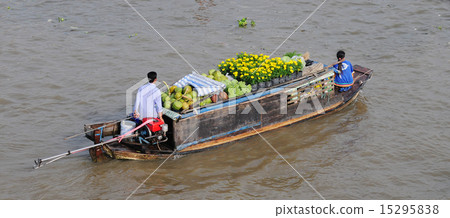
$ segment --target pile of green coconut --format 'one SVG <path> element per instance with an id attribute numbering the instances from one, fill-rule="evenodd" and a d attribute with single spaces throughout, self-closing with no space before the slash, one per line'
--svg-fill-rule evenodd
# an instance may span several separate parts
<path id="1" fill-rule="evenodd" d="M 176 86 L 172 86 L 167 90 L 169 91 L 161 93 L 161 97 L 163 104 L 164 108 L 168 109 L 172 109 L 171 108 L 175 111 L 186 110 L 190 108 L 192 108 L 193 104 L 197 102 L 198 100 L 198 94 L 197 92 L 193 90 L 191 86 L 188 85 L 182 88 Z"/>

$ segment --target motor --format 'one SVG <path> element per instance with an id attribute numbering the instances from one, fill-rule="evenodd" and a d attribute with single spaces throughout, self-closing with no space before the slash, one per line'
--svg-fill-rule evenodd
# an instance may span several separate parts
<path id="1" fill-rule="evenodd" d="M 152 119 L 152 121 L 148 123 L 145 127 L 146 128 L 141 128 L 139 131 L 139 142 L 141 143 L 150 144 L 156 143 L 163 142 L 167 141 L 167 137 L 166 134 L 168 131 L 168 125 L 164 123 L 161 119 L 157 118 L 144 118 L 142 122 L 146 122 L 148 119 Z"/>

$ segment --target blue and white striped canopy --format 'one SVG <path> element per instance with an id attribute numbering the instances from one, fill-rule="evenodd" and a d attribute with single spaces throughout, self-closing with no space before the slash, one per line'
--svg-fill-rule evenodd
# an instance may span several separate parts
<path id="1" fill-rule="evenodd" d="M 193 72 L 193 73 L 187 75 L 174 84 L 176 86 L 181 88 L 187 85 L 190 85 L 194 87 L 197 91 L 199 96 L 204 96 L 209 94 L 212 93 L 223 90 L 226 86 L 226 85 L 222 83 Z"/>

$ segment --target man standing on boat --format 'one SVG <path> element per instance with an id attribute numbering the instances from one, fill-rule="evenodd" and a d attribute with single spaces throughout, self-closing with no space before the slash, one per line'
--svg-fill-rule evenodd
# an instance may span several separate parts
<path id="1" fill-rule="evenodd" d="M 336 56 L 337 56 L 338 63 L 333 66 L 333 67 L 337 69 L 337 72 L 335 74 L 335 84 L 337 87 L 339 92 L 343 92 L 347 91 L 352 87 L 353 83 L 353 73 L 354 73 L 352 64 L 347 60 L 345 60 L 345 52 L 341 50 L 339 51 L 338 51 Z"/>
<path id="2" fill-rule="evenodd" d="M 145 118 L 155 118 L 159 117 L 163 122 L 162 113 L 162 108 L 161 93 L 159 89 L 157 88 L 155 84 L 157 80 L 157 73 L 151 70 L 147 75 L 149 82 L 138 89 L 138 91 L 136 95 L 136 99 L 134 109 L 134 115 L 133 113 L 134 118 L 141 120 Z"/>

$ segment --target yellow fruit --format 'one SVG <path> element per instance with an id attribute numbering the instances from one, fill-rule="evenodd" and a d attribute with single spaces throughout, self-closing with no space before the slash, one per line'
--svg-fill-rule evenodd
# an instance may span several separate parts
<path id="1" fill-rule="evenodd" d="M 174 85 L 175 86 L 171 86 L 169 91 L 171 92 L 169 93 L 173 93 L 173 91 L 178 87 Z"/>
<path id="2" fill-rule="evenodd" d="M 187 102 L 183 102 L 182 105 L 182 109 L 185 110 L 189 109 L 189 104 Z"/>
<path id="3" fill-rule="evenodd" d="M 192 92 L 192 87 L 188 85 L 184 87 L 183 92 L 185 94 Z"/>

